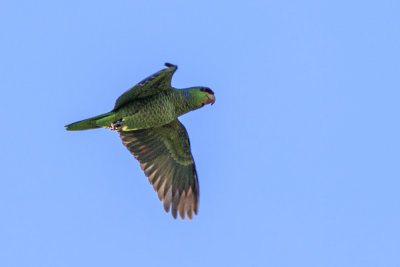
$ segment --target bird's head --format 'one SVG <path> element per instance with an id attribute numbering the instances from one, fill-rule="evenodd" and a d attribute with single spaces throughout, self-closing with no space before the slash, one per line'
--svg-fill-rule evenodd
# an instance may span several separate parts
<path id="1" fill-rule="evenodd" d="M 194 106 L 194 108 L 199 108 L 211 103 L 211 105 L 215 103 L 215 97 L 214 93 L 210 88 L 204 87 L 196 87 L 188 89 L 191 96 L 191 101 Z"/>

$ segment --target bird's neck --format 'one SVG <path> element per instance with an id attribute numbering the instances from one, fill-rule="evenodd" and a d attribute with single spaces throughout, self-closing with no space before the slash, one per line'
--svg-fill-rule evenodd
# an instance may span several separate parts
<path id="1" fill-rule="evenodd" d="M 197 108 L 194 103 L 192 95 L 189 93 L 189 89 L 180 89 L 176 91 L 178 92 L 180 101 L 177 101 L 175 108 L 177 115 L 179 116 L 195 109 L 197 109 Z"/>

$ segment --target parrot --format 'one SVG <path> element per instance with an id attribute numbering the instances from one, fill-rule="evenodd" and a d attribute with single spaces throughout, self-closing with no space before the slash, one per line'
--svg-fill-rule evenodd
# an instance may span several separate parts
<path id="1" fill-rule="evenodd" d="M 176 220 L 178 213 L 182 220 L 187 216 L 191 221 L 193 214 L 197 215 L 199 202 L 199 183 L 195 163 L 191 151 L 188 133 L 182 123 L 178 120 L 179 116 L 209 104 L 213 105 L 215 101 L 215 94 L 210 88 L 201 86 L 182 89 L 176 89 L 171 86 L 172 77 L 178 67 L 170 63 L 165 63 L 165 68 L 146 78 L 125 92 L 116 100 L 114 108 L 110 112 L 66 125 L 66 131 L 76 131 L 101 128 L 105 128 L 118 132 L 123 144 L 138 161 L 142 169 L 155 190 L 167 214 L 171 208 L 172 215 Z"/>

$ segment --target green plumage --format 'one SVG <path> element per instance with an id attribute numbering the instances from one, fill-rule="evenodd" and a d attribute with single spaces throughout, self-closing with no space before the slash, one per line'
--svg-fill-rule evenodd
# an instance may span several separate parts
<path id="1" fill-rule="evenodd" d="M 166 62 L 167 68 L 162 70 L 147 78 L 133 87 L 118 98 L 113 110 L 107 113 L 81 121 L 67 125 L 66 130 L 83 130 L 103 127 L 118 131 L 123 143 L 134 156 L 139 160 L 141 167 L 152 184 L 167 211 L 172 207 L 172 214 L 176 219 L 178 212 L 182 219 L 187 215 L 191 220 L 193 211 L 197 215 L 199 194 L 199 190 L 196 171 L 193 158 L 191 154 L 189 139 L 185 128 L 177 119 L 180 115 L 199 108 L 209 103 L 213 104 L 215 100 L 214 93 L 207 87 L 195 87 L 179 90 L 171 87 L 171 78 L 177 67 Z"/>
<path id="2" fill-rule="evenodd" d="M 87 119 L 70 124 L 66 126 L 66 130 L 74 131 L 78 130 L 82 130 L 93 129 L 103 127 L 103 125 L 101 124 L 111 124 L 114 120 L 114 116 L 115 116 L 113 112 L 111 112 L 100 115 Z M 100 122 L 104 122 L 104 123 L 100 123 Z"/>
<path id="3" fill-rule="evenodd" d="M 122 130 L 125 131 L 143 129 L 154 127 L 159 127 L 172 121 L 182 114 L 195 109 L 191 103 L 192 98 L 188 91 L 184 89 L 182 90 L 173 89 L 161 92 L 158 94 L 135 100 L 121 107 L 115 111 L 117 120 L 122 119 L 123 125 Z"/>

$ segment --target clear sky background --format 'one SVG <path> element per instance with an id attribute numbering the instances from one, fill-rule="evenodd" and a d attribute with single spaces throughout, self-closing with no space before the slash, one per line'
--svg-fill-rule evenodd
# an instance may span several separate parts
<path id="1" fill-rule="evenodd" d="M 400 126 L 399 119 L 400 80 L 400 1 L 6 1 L 0 1 L 0 77 L 1 101 L 0 164 L 0 267 L 159 266 L 305 266 L 309 267 L 352 266 L 400 266 Z M 200 181 L 200 214 L 191 221 L 174 220 L 163 208 L 139 165 L 122 144 L 117 133 L 102 129 L 80 132 L 68 132 L 63 129 L 66 124 L 111 110 L 117 97 L 140 80 L 163 68 L 164 61 L 180 66 L 173 79 L 173 86 L 180 88 L 201 85 L 213 88 L 217 103 L 180 117 L 189 133 Z"/>

